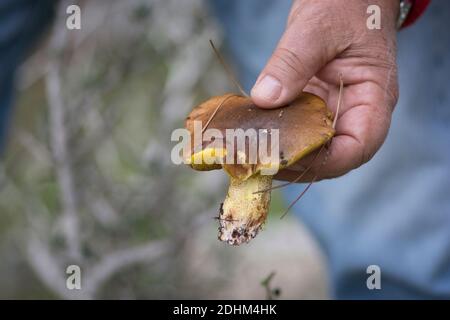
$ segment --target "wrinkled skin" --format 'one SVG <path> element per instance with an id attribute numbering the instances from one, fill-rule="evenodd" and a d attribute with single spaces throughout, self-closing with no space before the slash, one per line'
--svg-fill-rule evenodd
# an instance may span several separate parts
<path id="1" fill-rule="evenodd" d="M 381 146 L 387 134 L 392 113 L 398 97 L 396 57 L 396 34 L 395 23 L 398 11 L 398 1 L 386 0 L 371 1 L 353 0 L 342 1 L 330 0 L 298 0 L 293 2 L 286 29 L 276 49 L 258 79 L 251 93 L 252 100 L 261 108 L 274 108 L 288 103 L 303 89 L 321 96 L 326 101 L 329 108 L 334 112 L 337 104 L 339 84 L 339 74 L 342 74 L 345 85 L 342 106 L 336 128 L 336 134 L 331 143 L 327 163 L 318 170 L 322 161 L 316 161 L 313 169 L 301 181 L 311 181 L 313 174 L 318 174 L 318 179 L 337 177 L 367 162 Z M 370 30 L 365 26 L 368 17 L 367 8 L 371 3 L 381 6 L 381 30 Z M 311 160 L 311 155 L 277 175 L 278 179 L 289 180 L 295 179 Z M 262 79 L 269 75 L 270 82 L 265 85 Z"/>

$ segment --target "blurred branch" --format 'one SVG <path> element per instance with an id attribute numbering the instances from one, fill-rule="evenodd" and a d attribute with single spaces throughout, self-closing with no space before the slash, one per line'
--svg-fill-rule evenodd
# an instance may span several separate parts
<path id="1" fill-rule="evenodd" d="M 78 201 L 74 181 L 74 177 L 71 165 L 71 157 L 69 153 L 65 110 L 66 106 L 62 94 L 60 70 L 62 55 L 67 39 L 67 30 L 64 26 L 65 16 L 66 0 L 59 7 L 60 12 L 54 27 L 49 50 L 55 56 L 48 61 L 46 80 L 46 84 L 48 103 L 49 107 L 51 147 L 55 164 L 55 168 L 58 182 L 61 192 L 61 200 L 63 208 L 64 226 L 69 256 L 77 260 L 81 259 L 80 246 L 80 240 L 79 236 L 80 232 L 77 203 Z"/>
<path id="2" fill-rule="evenodd" d="M 50 152 L 46 146 L 37 139 L 29 132 L 22 130 L 16 130 L 15 134 L 21 144 L 33 157 L 36 161 L 40 161 L 44 163 L 51 163 L 51 156 Z"/>
<path id="3" fill-rule="evenodd" d="M 169 252 L 169 242 L 161 240 L 163 241 L 149 241 L 148 243 L 134 247 L 120 250 L 105 255 L 89 272 L 86 279 L 86 285 L 84 290 L 93 296 L 102 286 L 106 280 L 110 279 L 113 275 L 119 271 L 138 263 L 154 261 Z"/>
<path id="4" fill-rule="evenodd" d="M 183 173 L 184 167 L 176 168 L 169 160 L 171 146 L 167 138 L 191 107 L 195 96 L 209 89 L 202 88 L 213 56 L 208 44 L 209 37 L 217 40 L 216 31 L 205 18 L 201 0 L 170 0 L 128 1 L 112 0 L 106 3 L 87 1 L 82 13 L 83 29 L 69 32 L 65 27 L 67 1 L 61 2 L 58 15 L 47 46 L 48 54 L 38 64 L 46 65 L 44 72 L 49 118 L 39 117 L 35 132 L 21 132 L 17 140 L 22 146 L 19 150 L 28 152 L 32 157 L 18 156 L 12 161 L 17 175 L 17 191 L 11 187 L 7 191 L 18 195 L 20 209 L 24 207 L 27 220 L 25 254 L 34 272 L 46 287 L 62 298 L 96 298 L 104 295 L 101 289 L 106 285 L 120 291 L 123 287 L 112 280 L 130 267 L 141 263 L 156 262 L 166 268 L 142 271 L 139 277 L 154 273 L 155 282 L 143 289 L 133 281 L 126 284 L 147 294 L 174 284 L 165 283 L 165 279 L 175 279 L 176 289 L 182 286 L 181 280 L 187 277 L 180 270 L 180 260 L 189 258 L 185 251 L 201 224 L 210 223 L 217 204 L 214 189 L 218 184 L 201 183 L 201 177 Z M 78 264 L 82 270 L 82 290 L 67 290 L 65 268 L 71 264 Z M 130 21 L 137 6 L 148 5 L 146 21 Z M 51 173 L 41 169 L 43 164 L 53 166 Z M 88 20 L 100 17 L 101 23 L 92 23 Z M 173 292 L 166 288 L 159 296 Z M 143 141 L 142 137 L 150 137 L 148 144 Z M 200 193 L 205 201 L 197 201 Z M 0 184 L 5 181 L 0 174 Z"/>
<path id="5" fill-rule="evenodd" d="M 59 260 L 52 254 L 49 246 L 43 242 L 35 235 L 30 235 L 27 244 L 27 257 L 30 264 L 42 282 L 56 294 L 63 298 L 70 299 L 79 298 L 86 299 L 93 298 L 84 290 L 68 290 L 66 287 L 66 283 L 65 266 L 61 264 Z"/>

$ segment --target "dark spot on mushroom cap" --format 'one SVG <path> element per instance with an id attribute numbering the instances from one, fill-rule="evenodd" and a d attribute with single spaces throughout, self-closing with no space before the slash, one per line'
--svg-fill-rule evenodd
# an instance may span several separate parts
<path id="1" fill-rule="evenodd" d="M 280 155 L 279 153 L 280 159 L 284 159 L 284 155 L 283 151 L 280 151 Z"/>
<path id="2" fill-rule="evenodd" d="M 280 164 L 283 165 L 287 165 L 288 161 L 284 159 L 280 161 Z"/>
<path id="3" fill-rule="evenodd" d="M 232 235 L 233 238 L 236 238 L 240 236 L 239 232 L 237 230 L 233 230 Z"/>

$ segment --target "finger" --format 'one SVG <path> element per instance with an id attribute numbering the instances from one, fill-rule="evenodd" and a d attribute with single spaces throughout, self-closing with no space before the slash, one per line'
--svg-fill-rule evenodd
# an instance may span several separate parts
<path id="1" fill-rule="evenodd" d="M 311 78 L 329 61 L 336 55 L 338 50 L 333 44 L 336 43 L 336 39 L 331 39 L 329 24 L 321 22 L 316 17 L 311 19 L 311 13 L 302 13 L 307 11 L 305 10 L 298 14 L 295 19 L 287 28 L 272 56 L 258 78 L 251 92 L 252 99 L 258 106 L 267 108 L 278 107 L 286 104 L 292 100 L 300 93 Z"/>
<path id="2" fill-rule="evenodd" d="M 329 85 L 323 81 L 322 81 L 316 77 L 313 77 L 304 88 L 303 91 L 311 93 L 320 97 L 322 100 L 327 101 L 330 99 L 330 94 Z"/>
<path id="3" fill-rule="evenodd" d="M 356 92 L 365 92 L 365 96 L 364 101 L 370 101 L 370 103 L 343 108 L 347 110 L 338 119 L 336 130 L 336 135 L 331 141 L 326 153 L 322 153 L 313 163 L 309 172 L 304 175 L 301 182 L 310 181 L 317 175 L 317 180 L 336 177 L 340 176 L 362 165 L 370 160 L 383 143 L 387 133 L 390 124 L 391 112 L 391 108 L 384 104 L 384 99 L 383 91 L 373 84 L 368 83 L 360 85 L 365 88 L 365 90 L 356 87 L 350 88 L 347 92 L 351 95 Z M 290 167 L 289 171 L 280 173 L 276 178 L 287 180 L 292 180 L 299 176 L 311 163 L 316 154 L 311 154 Z M 353 97 L 353 101 L 359 101 L 360 97 Z"/>

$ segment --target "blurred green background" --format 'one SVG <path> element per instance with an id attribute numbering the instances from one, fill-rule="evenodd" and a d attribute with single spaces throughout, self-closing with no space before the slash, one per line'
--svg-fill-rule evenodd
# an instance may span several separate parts
<path id="1" fill-rule="evenodd" d="M 183 126 L 184 119 L 193 106 L 209 97 L 233 90 L 209 46 L 208 39 L 213 39 L 219 47 L 223 36 L 202 0 L 79 1 L 82 11 L 82 29 L 69 31 L 65 26 L 65 2 L 61 3 L 58 16 L 51 29 L 20 70 L 16 106 L 7 149 L 0 165 L 0 298 L 118 298 L 122 299 L 145 298 L 267 298 L 266 288 L 260 283 L 271 274 L 270 287 L 281 289 L 280 298 L 327 298 L 327 288 L 323 258 L 312 238 L 293 215 L 278 219 L 286 207 L 280 193 L 274 191 L 270 217 L 263 232 L 249 244 L 235 249 L 217 241 L 217 221 L 213 219 L 225 195 L 227 182 L 224 172 L 198 173 L 184 166 L 175 166 L 170 159 L 172 130 Z M 66 289 L 66 266 L 78 264 L 82 272 L 82 290 Z"/>

